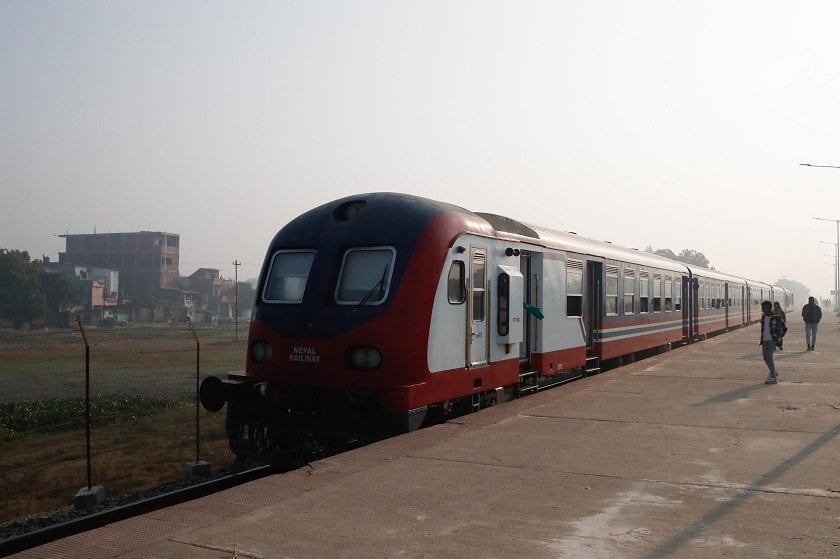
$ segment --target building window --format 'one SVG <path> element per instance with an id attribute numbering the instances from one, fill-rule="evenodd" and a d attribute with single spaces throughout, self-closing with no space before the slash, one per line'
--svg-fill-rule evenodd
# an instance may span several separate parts
<path id="1" fill-rule="evenodd" d="M 582 316 L 583 288 L 583 262 L 574 260 L 568 260 L 567 263 L 567 316 L 572 317 L 578 317 Z"/>

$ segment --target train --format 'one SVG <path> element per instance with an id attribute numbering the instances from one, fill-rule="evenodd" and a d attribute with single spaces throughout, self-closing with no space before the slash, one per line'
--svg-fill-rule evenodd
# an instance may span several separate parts
<path id="1" fill-rule="evenodd" d="M 226 428 L 231 450 L 239 457 L 282 457 L 290 461 L 319 452 L 330 452 L 406 432 L 533 393 L 570 380 L 597 373 L 603 368 L 757 322 L 763 300 L 778 301 L 787 312 L 794 308 L 793 292 L 778 286 L 687 264 L 647 252 L 527 223 L 499 215 L 471 211 L 455 205 L 406 194 L 379 192 L 345 197 L 309 210 L 282 227 L 269 244 L 259 278 L 249 330 L 245 370 L 203 379 L 199 394 L 203 407 L 215 413 L 227 405 Z"/>

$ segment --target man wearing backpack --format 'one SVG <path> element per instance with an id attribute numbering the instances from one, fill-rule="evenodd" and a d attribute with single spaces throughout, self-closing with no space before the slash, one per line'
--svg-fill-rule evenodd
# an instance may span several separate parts
<path id="1" fill-rule="evenodd" d="M 768 376 L 764 384 L 777 384 L 778 373 L 775 367 L 773 355 L 776 348 L 782 340 L 787 330 L 785 323 L 780 316 L 773 314 L 773 304 L 769 301 L 763 301 L 761 305 L 763 314 L 761 318 L 761 329 L 760 344 L 762 348 L 763 358 L 768 368 Z"/>
<path id="2" fill-rule="evenodd" d="M 818 324 L 822 316 L 821 308 L 815 302 L 815 297 L 809 297 L 809 302 L 802 309 L 802 317 L 805 323 L 805 330 L 807 350 L 814 350 Z"/>

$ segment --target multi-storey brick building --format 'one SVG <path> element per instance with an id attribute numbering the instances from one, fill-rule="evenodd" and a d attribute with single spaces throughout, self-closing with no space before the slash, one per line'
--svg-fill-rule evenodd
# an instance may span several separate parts
<path id="1" fill-rule="evenodd" d="M 179 274 L 179 235 L 162 232 L 141 231 L 132 233 L 80 234 L 71 234 L 61 235 L 66 241 L 66 251 L 59 253 L 59 262 L 102 267 L 119 271 L 120 287 L 120 299 L 129 300 L 145 295 L 152 295 L 161 289 L 177 289 Z"/>

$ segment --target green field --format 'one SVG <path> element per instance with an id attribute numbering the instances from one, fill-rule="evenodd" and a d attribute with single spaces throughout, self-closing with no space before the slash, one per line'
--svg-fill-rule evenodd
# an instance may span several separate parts
<path id="1" fill-rule="evenodd" d="M 91 442 L 92 484 L 104 486 L 108 497 L 129 494 L 183 478 L 184 463 L 196 460 L 196 341 L 185 324 L 86 330 L 90 346 Z M 87 485 L 86 444 L 84 413 L 86 367 L 84 342 L 78 330 L 20 331 L 1 329 L 0 338 L 0 418 L 0 522 L 26 516 L 50 512 L 69 505 L 76 492 Z M 200 346 L 198 356 L 199 376 L 221 375 L 244 368 L 246 337 L 241 331 L 237 341 L 232 328 L 196 328 Z M 214 470 L 229 468 L 233 463 L 224 432 L 224 412 L 210 414 L 201 409 L 198 414 L 200 429 L 199 458 L 210 462 Z"/>

